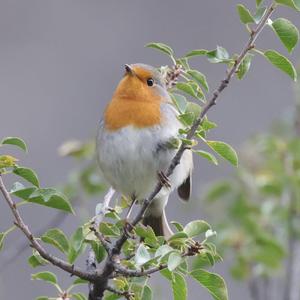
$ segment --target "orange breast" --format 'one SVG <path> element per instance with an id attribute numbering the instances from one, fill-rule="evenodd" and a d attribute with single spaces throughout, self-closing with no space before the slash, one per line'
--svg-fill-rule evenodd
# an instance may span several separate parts
<path id="1" fill-rule="evenodd" d="M 132 125 L 138 128 L 144 128 L 160 124 L 161 118 L 160 105 L 163 100 L 160 95 L 156 94 L 155 91 L 147 86 L 144 81 L 134 76 L 125 76 L 119 84 L 113 96 L 113 98 L 106 109 L 104 116 L 105 126 L 107 130 L 117 130 L 128 125 Z"/>
<path id="2" fill-rule="evenodd" d="M 132 125 L 138 128 L 142 128 L 149 127 L 160 124 L 161 119 L 160 106 L 160 101 L 143 102 L 145 101 L 138 101 L 127 99 L 126 100 L 122 99 L 115 98 L 108 106 L 105 112 L 104 118 L 105 122 L 105 127 L 109 130 L 113 131 L 129 125 Z"/>

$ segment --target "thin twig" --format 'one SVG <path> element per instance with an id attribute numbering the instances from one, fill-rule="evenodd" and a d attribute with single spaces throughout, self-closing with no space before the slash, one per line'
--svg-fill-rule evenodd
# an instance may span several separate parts
<path id="1" fill-rule="evenodd" d="M 90 228 L 91 232 L 92 230 L 94 234 L 98 239 L 101 243 L 105 249 L 108 255 L 109 255 L 111 250 L 110 249 L 110 243 L 106 241 L 106 240 L 102 233 L 98 231 L 97 227 L 96 227 L 95 223 L 93 223 Z"/>
<path id="2" fill-rule="evenodd" d="M 28 226 L 24 222 L 18 210 L 16 205 L 12 199 L 4 184 L 2 179 L 2 175 L 0 175 L 0 190 L 4 198 L 9 206 L 11 211 L 14 216 L 15 220 L 15 225 L 22 231 L 29 241 L 31 246 L 45 259 L 54 265 L 73 275 L 75 275 L 83 279 L 90 281 L 95 281 L 97 278 L 97 273 L 87 272 L 64 261 L 63 260 L 48 253 L 33 235 Z"/>
<path id="3" fill-rule="evenodd" d="M 18 244 L 20 245 L 15 245 L 11 247 L 8 247 L 6 251 L 2 254 L 5 260 L 4 261 L 0 270 L 0 273 L 5 272 L 6 272 L 6 267 L 15 261 L 20 255 L 23 251 L 24 247 L 27 245 L 26 238 L 23 242 L 23 240 Z M 65 221 L 67 214 L 63 212 L 60 212 L 55 216 L 47 223 L 42 227 L 35 232 L 35 235 L 38 236 L 42 235 L 44 232 L 50 228 L 54 227 L 58 227 Z M 79 202 L 79 198 L 75 198 L 72 202 L 73 208 L 75 203 Z"/>
<path id="4" fill-rule="evenodd" d="M 109 287 L 108 285 L 107 290 L 117 295 L 125 297 L 127 299 L 131 299 L 131 298 L 133 295 L 134 294 L 128 291 L 124 291 L 124 292 L 116 290 L 116 289 L 110 286 Z"/>
<path id="5" fill-rule="evenodd" d="M 125 276 L 126 277 L 140 277 L 147 276 L 158 271 L 165 269 L 167 266 L 167 264 L 161 264 L 158 266 L 150 268 L 146 270 L 140 270 L 142 271 L 136 270 L 132 270 L 122 266 L 122 265 L 115 263 L 114 262 L 114 267 L 116 272 L 121 274 Z"/>

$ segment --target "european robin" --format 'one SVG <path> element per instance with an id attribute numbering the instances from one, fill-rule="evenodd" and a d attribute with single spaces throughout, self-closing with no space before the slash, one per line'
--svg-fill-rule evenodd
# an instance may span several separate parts
<path id="1" fill-rule="evenodd" d="M 160 72 L 153 67 L 143 64 L 125 65 L 125 74 L 116 89 L 111 100 L 106 108 L 97 136 L 97 153 L 99 165 L 105 178 L 116 191 L 133 200 L 142 201 L 153 191 L 159 178 L 165 185 L 157 195 L 146 212 L 143 221 L 143 225 L 150 225 L 157 235 L 170 236 L 172 232 L 168 224 L 165 213 L 165 209 L 170 193 L 176 188 L 181 199 L 186 201 L 190 198 L 191 180 L 191 174 L 193 163 L 191 150 L 186 150 L 174 171 L 168 179 L 164 176 L 164 172 L 168 167 L 177 150 L 172 141 L 178 138 L 178 131 L 182 126 L 177 117 L 178 113 L 173 105 Z"/>

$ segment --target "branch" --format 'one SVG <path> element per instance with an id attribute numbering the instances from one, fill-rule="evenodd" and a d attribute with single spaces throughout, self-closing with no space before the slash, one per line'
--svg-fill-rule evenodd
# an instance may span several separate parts
<path id="1" fill-rule="evenodd" d="M 116 272 L 121 274 L 125 276 L 126 277 L 140 277 L 147 276 L 158 271 L 165 269 L 167 266 L 167 264 L 161 264 L 158 266 L 150 268 L 146 270 L 138 271 L 140 270 L 131 270 L 119 264 L 115 263 L 113 264 Z"/>
<path id="2" fill-rule="evenodd" d="M 265 14 L 257 26 L 255 30 L 253 30 L 248 41 L 239 55 L 236 60 L 235 63 L 228 72 L 226 77 L 222 80 L 218 88 L 214 91 L 212 96 L 210 100 L 205 104 L 199 116 L 193 124 L 186 137 L 188 139 L 192 139 L 194 136 L 198 128 L 202 123 L 206 115 L 210 108 L 216 105 L 216 101 L 219 96 L 224 89 L 228 86 L 233 76 L 236 72 L 241 64 L 243 60 L 249 51 L 254 48 L 254 44 L 257 38 L 261 32 L 267 21 L 272 14 L 275 8 L 275 4 L 270 5 Z M 145 212 L 148 208 L 155 197 L 160 191 L 163 185 L 159 182 L 152 193 L 148 198 L 144 200 L 143 204 L 139 212 L 131 224 L 134 226 L 141 221 Z M 166 173 L 168 177 L 172 174 L 175 168 L 180 162 L 182 156 L 184 152 L 188 147 L 183 143 L 176 154 L 172 160 L 170 165 Z M 115 250 L 117 252 L 119 252 L 127 238 L 126 233 L 124 233 L 116 243 Z"/>
<path id="3" fill-rule="evenodd" d="M 269 6 L 256 28 L 252 31 L 248 41 L 235 61 L 234 65 L 229 69 L 225 78 L 221 82 L 218 88 L 213 93 L 209 101 L 204 106 L 199 116 L 193 124 L 186 137 L 188 139 L 192 139 L 194 136 L 198 128 L 202 123 L 208 111 L 217 103 L 217 99 L 222 92 L 229 84 L 232 78 L 239 68 L 243 60 L 249 51 L 255 47 L 254 43 L 264 27 L 267 21 L 272 14 L 277 4 L 273 4 Z M 144 200 L 141 208 L 132 222 L 130 228 L 126 230 L 124 230 L 121 236 L 115 243 L 111 250 L 111 255 L 108 256 L 102 273 L 102 277 L 107 276 L 107 281 L 100 281 L 100 286 L 95 285 L 97 288 L 97 292 L 92 299 L 102 299 L 104 292 L 107 287 L 108 281 L 110 276 L 114 271 L 116 267 L 113 261 L 113 257 L 119 255 L 122 247 L 128 238 L 128 232 L 132 231 L 135 225 L 141 221 L 146 211 L 155 197 L 160 192 L 162 185 L 159 181 L 154 190 L 147 199 Z M 179 163 L 184 152 L 188 147 L 183 143 L 172 160 L 170 165 L 167 170 L 166 175 L 170 176 L 173 172 L 175 168 Z M 132 272 L 126 269 L 126 272 Z M 117 269 L 121 269 L 119 265 Z"/>
<path id="4" fill-rule="evenodd" d="M 19 245 L 10 247 L 6 248 L 8 249 L 3 253 L 4 259 L 6 255 L 7 257 L 2 265 L 0 272 L 1 273 L 6 271 L 6 267 L 15 261 L 20 255 L 23 251 L 24 248 L 27 244 L 26 240 L 22 241 L 21 241 Z M 38 236 L 41 235 L 50 228 L 54 227 L 58 227 L 65 221 L 67 214 L 63 212 L 59 212 L 56 216 L 54 216 L 52 220 L 45 224 L 39 229 L 34 233 Z M 79 198 L 75 198 L 73 199 L 72 204 L 74 208 L 78 201 L 80 203 Z"/>
<path id="5" fill-rule="evenodd" d="M 101 243 L 105 249 L 108 255 L 110 255 L 110 250 L 111 252 L 110 245 L 110 244 L 105 238 L 101 232 L 99 232 L 95 222 L 91 225 L 90 229 L 98 239 Z"/>
<path id="6" fill-rule="evenodd" d="M 45 259 L 54 265 L 71 274 L 79 277 L 86 280 L 91 281 L 95 281 L 97 277 L 97 273 L 87 272 L 68 263 L 59 258 L 52 255 L 48 253 L 33 235 L 29 228 L 24 222 L 18 210 L 16 205 L 12 199 L 3 182 L 1 174 L 0 176 L 0 190 L 10 209 L 15 219 L 15 225 L 22 231 L 29 241 L 32 247 L 37 250 L 38 253 Z"/>
<path id="7" fill-rule="evenodd" d="M 126 298 L 127 299 L 132 299 L 132 296 L 134 296 L 133 294 L 127 291 L 124 292 L 116 290 L 116 289 L 110 286 L 109 287 L 108 285 L 107 290 L 119 296 L 122 296 Z"/>

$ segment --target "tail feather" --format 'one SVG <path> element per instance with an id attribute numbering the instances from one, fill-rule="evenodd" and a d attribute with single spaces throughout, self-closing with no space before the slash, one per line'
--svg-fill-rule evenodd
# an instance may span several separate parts
<path id="1" fill-rule="evenodd" d="M 167 240 L 171 235 L 172 237 L 173 233 L 169 226 L 165 213 L 164 209 L 163 212 L 161 216 L 146 215 L 143 220 L 143 224 L 146 226 L 148 225 L 153 229 L 154 233 L 158 236 L 164 236 Z"/>
<path id="2" fill-rule="evenodd" d="M 177 191 L 180 198 L 185 201 L 188 201 L 190 197 L 191 189 L 192 184 L 191 175 L 189 175 L 182 184 L 178 187 Z"/>

